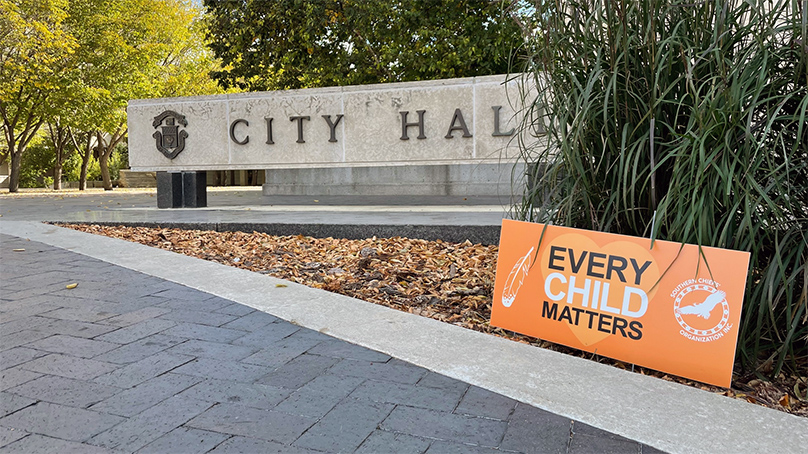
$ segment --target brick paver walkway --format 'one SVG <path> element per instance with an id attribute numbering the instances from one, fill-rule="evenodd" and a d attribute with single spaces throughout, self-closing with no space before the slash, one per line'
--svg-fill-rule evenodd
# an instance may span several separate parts
<path id="1" fill-rule="evenodd" d="M 298 326 L 240 304 L 78 254 L 10 236 L 0 236 L 0 452 L 267 453 L 353 452 L 362 453 L 495 453 L 499 452 L 648 453 L 656 450 L 373 351 Z"/>

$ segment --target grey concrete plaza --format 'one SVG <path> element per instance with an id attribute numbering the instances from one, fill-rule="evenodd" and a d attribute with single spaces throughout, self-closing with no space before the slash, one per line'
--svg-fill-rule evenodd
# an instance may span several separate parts
<path id="1" fill-rule="evenodd" d="M 513 342 L 297 284 L 116 239 L 98 237 L 35 222 L 41 220 L 215 224 L 309 225 L 313 230 L 348 225 L 369 229 L 415 226 L 415 234 L 456 234 L 469 226 L 485 226 L 491 234 L 505 213 L 499 200 L 412 200 L 393 205 L 366 200 L 362 206 L 342 199 L 282 198 L 271 201 L 244 190 L 219 193 L 220 199 L 205 210 L 157 210 L 149 193 L 103 193 L 69 196 L 0 197 L 0 452 L 268 453 L 272 452 L 451 453 L 490 453 L 800 452 L 808 444 L 808 420 L 672 383 Z"/>

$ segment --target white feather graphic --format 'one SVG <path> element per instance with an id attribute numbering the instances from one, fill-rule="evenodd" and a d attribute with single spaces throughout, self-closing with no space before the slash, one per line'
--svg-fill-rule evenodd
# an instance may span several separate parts
<path id="1" fill-rule="evenodd" d="M 516 298 L 518 292 L 522 285 L 524 280 L 528 273 L 530 266 L 530 257 L 534 248 L 531 248 L 528 253 L 517 261 L 509 275 L 506 281 L 502 296 L 502 304 L 506 307 L 510 307 Z"/>

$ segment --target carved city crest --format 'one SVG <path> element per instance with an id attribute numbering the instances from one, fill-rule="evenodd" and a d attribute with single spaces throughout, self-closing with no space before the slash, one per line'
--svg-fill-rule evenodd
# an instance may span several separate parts
<path id="1" fill-rule="evenodd" d="M 184 130 L 179 131 L 179 124 L 186 128 L 187 124 L 185 116 L 170 110 L 168 110 L 154 118 L 153 125 L 154 129 L 160 127 L 165 120 L 165 125 L 161 127 L 162 132 L 158 130 L 154 132 L 153 136 L 156 140 L 156 146 L 159 151 L 169 159 L 174 159 L 184 149 L 185 141 L 189 134 Z"/>

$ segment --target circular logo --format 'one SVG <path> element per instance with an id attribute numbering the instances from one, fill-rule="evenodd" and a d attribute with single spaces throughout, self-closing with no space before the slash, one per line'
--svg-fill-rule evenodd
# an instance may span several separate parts
<path id="1" fill-rule="evenodd" d="M 729 305 L 726 299 L 726 293 L 707 283 L 693 283 L 682 288 L 676 294 L 674 302 L 674 314 L 683 331 L 682 334 L 689 338 L 699 341 L 711 341 L 722 337 L 729 322 Z"/>

